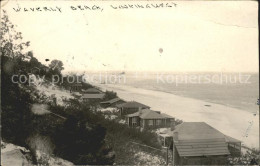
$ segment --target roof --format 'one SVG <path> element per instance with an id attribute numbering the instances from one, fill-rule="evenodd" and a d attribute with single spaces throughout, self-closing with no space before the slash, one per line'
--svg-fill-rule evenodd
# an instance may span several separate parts
<path id="1" fill-rule="evenodd" d="M 217 130 L 206 123 L 204 122 L 184 122 L 179 125 L 177 125 L 175 130 L 174 131 L 174 132 L 178 132 L 179 139 L 182 140 L 199 139 L 209 139 L 224 138 L 224 134 L 223 134 Z"/>
<path id="2" fill-rule="evenodd" d="M 101 91 L 95 88 L 90 88 L 86 90 L 83 91 L 86 93 L 101 93 Z"/>
<path id="3" fill-rule="evenodd" d="M 105 104 L 111 104 L 117 102 L 121 100 L 123 101 L 123 100 L 119 98 L 116 98 L 106 101 L 100 103 Z"/>
<path id="4" fill-rule="evenodd" d="M 174 133 L 177 132 L 178 138 L 174 138 L 174 142 L 177 150 L 180 156 L 200 156 L 221 155 L 228 155 L 230 154 L 226 143 L 226 136 L 222 133 L 217 130 L 206 123 L 204 122 L 183 122 L 182 124 L 178 125 L 174 131 Z"/>
<path id="5" fill-rule="evenodd" d="M 139 116 L 147 111 L 151 111 L 148 109 L 145 109 L 138 111 L 134 113 L 126 115 L 126 117 L 134 117 Z"/>
<path id="6" fill-rule="evenodd" d="M 71 83 L 71 86 L 82 86 L 82 84 L 80 83 Z"/>
<path id="7" fill-rule="evenodd" d="M 175 142 L 174 143 L 178 152 L 181 157 L 196 156 L 203 156 L 222 155 L 229 155 L 230 153 L 223 137 L 218 139 L 208 139 L 200 140 L 186 140 Z"/>
<path id="8" fill-rule="evenodd" d="M 148 109 L 143 109 L 139 111 L 132 114 L 129 114 L 125 116 L 128 117 L 135 117 L 137 116 L 141 118 L 142 119 L 165 119 L 167 115 L 167 118 L 170 117 L 170 116 L 166 114 L 162 115 L 163 114 L 158 113 L 158 111 L 156 111 Z"/>
<path id="9" fill-rule="evenodd" d="M 118 108 L 140 108 L 138 107 L 145 108 L 150 108 L 150 107 L 141 103 L 135 101 L 131 101 L 129 102 L 128 102 L 117 105 Z"/>
<path id="10" fill-rule="evenodd" d="M 104 94 L 83 94 L 82 97 L 84 99 L 101 99 L 106 95 Z"/>
<path id="11" fill-rule="evenodd" d="M 160 114 L 165 118 L 171 118 L 169 119 L 173 118 L 175 118 L 167 114 L 163 113 Z"/>
<path id="12" fill-rule="evenodd" d="M 231 143 L 241 143 L 241 141 L 226 135 L 225 134 L 225 138 L 226 142 Z"/>
<path id="13" fill-rule="evenodd" d="M 139 117 L 142 119 L 164 119 L 164 117 L 160 114 L 152 110 L 148 111 L 146 111 L 142 113 Z"/>

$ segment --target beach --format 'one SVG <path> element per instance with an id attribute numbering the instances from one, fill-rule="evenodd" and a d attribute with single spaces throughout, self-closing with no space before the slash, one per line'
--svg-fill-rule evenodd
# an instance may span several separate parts
<path id="1" fill-rule="evenodd" d="M 180 119 L 186 122 L 202 122 L 202 121 L 207 123 L 221 132 L 227 135 L 242 141 L 242 145 L 252 148 L 259 148 L 259 113 L 254 113 L 246 111 L 240 109 L 196 99 L 174 95 L 174 94 L 154 90 L 150 90 L 119 84 L 96 84 L 97 87 L 101 88 L 101 90 L 108 90 L 117 92 L 118 96 L 123 99 L 128 101 L 132 101 L 132 100 L 140 102 L 151 107 L 152 110 L 160 111 L 164 113 L 168 114 L 176 118 L 176 119 Z"/>

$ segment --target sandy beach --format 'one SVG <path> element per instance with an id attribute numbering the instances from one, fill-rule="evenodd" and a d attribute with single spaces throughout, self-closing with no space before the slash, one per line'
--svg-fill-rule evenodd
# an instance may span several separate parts
<path id="1" fill-rule="evenodd" d="M 207 123 L 221 132 L 227 135 L 237 139 L 241 140 L 243 144 L 251 148 L 259 148 L 259 114 L 252 113 L 238 109 L 218 104 L 211 103 L 200 100 L 177 96 L 173 94 L 159 91 L 149 90 L 138 88 L 133 87 L 125 85 L 105 84 L 99 84 L 95 86 L 97 86 L 104 90 L 112 90 L 116 92 L 120 98 L 124 99 L 128 101 L 134 100 L 150 106 L 152 110 L 157 110 L 168 114 L 178 119 L 188 122 L 196 122 L 203 121 Z"/>

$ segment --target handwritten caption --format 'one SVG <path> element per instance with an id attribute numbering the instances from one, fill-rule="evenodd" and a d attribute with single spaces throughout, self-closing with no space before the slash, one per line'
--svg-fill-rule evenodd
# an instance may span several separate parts
<path id="1" fill-rule="evenodd" d="M 102 12 L 105 8 L 101 6 L 97 5 L 70 5 L 65 9 L 59 6 L 49 6 L 39 7 L 41 6 L 33 7 L 20 7 L 18 4 L 17 7 L 13 7 L 13 10 L 16 12 L 57 12 L 61 13 L 65 10 L 68 9 L 72 11 L 100 11 Z M 153 9 L 166 8 L 170 8 L 177 7 L 177 4 L 172 2 L 168 2 L 170 3 L 156 3 L 138 4 L 132 4 L 114 5 L 110 5 L 106 7 L 116 10 L 131 9 Z"/>

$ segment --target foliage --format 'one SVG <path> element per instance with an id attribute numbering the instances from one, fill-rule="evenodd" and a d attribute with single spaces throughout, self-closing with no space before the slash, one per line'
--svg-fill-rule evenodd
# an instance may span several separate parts
<path id="1" fill-rule="evenodd" d="M 3 15 L 2 15 L 0 32 L 1 44 L 0 43 L 1 49 L 1 56 L 7 56 L 13 59 L 17 59 L 15 58 L 22 59 L 26 59 L 26 54 L 23 54 L 24 49 L 26 49 L 30 44 L 30 42 L 23 42 L 22 39 L 22 34 L 21 32 L 17 32 L 14 27 L 16 27 L 10 21 L 5 10 L 1 10 L 3 11 Z"/>
<path id="2" fill-rule="evenodd" d="M 107 91 L 106 90 L 104 100 L 107 101 L 105 100 L 110 100 L 118 97 L 116 92 L 112 91 Z"/>
<path id="3" fill-rule="evenodd" d="M 53 59 L 49 65 L 49 70 L 47 74 L 47 77 L 50 78 L 53 76 L 58 76 L 60 81 L 62 77 L 61 71 L 65 68 L 63 66 L 63 62 L 59 60 L 55 59 L 54 60 Z"/>
<path id="4" fill-rule="evenodd" d="M 104 120 L 104 118 L 101 114 L 97 112 L 93 112 L 88 105 L 81 103 L 74 99 L 72 99 L 66 102 L 68 103 L 66 107 L 58 106 L 53 106 L 49 109 L 68 118 L 61 127 L 57 128 L 53 137 L 56 146 L 55 150 L 55 154 L 63 158 L 71 161 L 75 164 L 113 164 L 114 160 L 114 156 L 112 154 L 111 148 L 107 146 L 105 141 L 105 137 L 107 133 L 106 128 L 102 126 L 99 122 Z"/>
<path id="5" fill-rule="evenodd" d="M 116 157 L 115 159 L 115 163 L 121 165 L 127 164 L 127 165 L 131 164 L 135 164 L 136 161 L 133 161 L 134 157 L 134 155 L 130 148 L 129 150 L 129 145 L 133 145 L 129 142 L 136 142 L 156 148 L 160 149 L 161 145 L 158 143 L 156 134 L 146 130 L 142 131 L 139 130 L 141 129 L 135 128 L 129 128 L 127 125 L 118 123 L 116 120 L 110 120 L 104 119 L 106 120 L 101 121 L 102 125 L 107 127 L 107 133 L 106 138 L 107 142 L 112 148 L 115 152 Z M 140 149 L 144 150 L 142 147 Z"/>
<path id="6" fill-rule="evenodd" d="M 62 127 L 63 128 L 58 128 L 54 137 L 54 141 L 56 146 L 56 151 L 55 153 L 64 158 L 71 161 L 75 164 L 113 164 L 113 157 L 109 157 L 108 154 L 111 149 L 105 146 L 104 138 L 106 134 L 106 129 L 100 125 L 96 125 L 90 124 L 85 120 L 81 120 L 75 116 L 69 116 Z"/>
<path id="7" fill-rule="evenodd" d="M 50 69 L 56 71 L 60 73 L 64 68 L 63 66 L 63 62 L 59 60 L 54 59 L 54 61 L 53 59 L 49 65 Z"/>
<path id="8" fill-rule="evenodd" d="M 243 153 L 241 157 L 237 157 L 229 158 L 228 160 L 228 164 L 231 165 L 259 165 L 260 156 L 258 155 L 260 154 L 259 150 L 251 149 L 252 150 L 247 150 L 244 155 Z"/>
<path id="9" fill-rule="evenodd" d="M 63 110 L 68 111 L 63 114 L 67 117 L 67 120 L 59 119 L 49 114 L 40 116 L 32 114 L 31 107 L 35 102 L 40 102 L 37 99 L 37 95 L 32 96 L 35 91 L 33 87 L 28 86 L 28 81 L 24 84 L 12 82 L 12 75 L 23 75 L 28 76 L 34 68 L 39 68 L 39 74 L 50 76 L 53 74 L 59 74 L 63 68 L 63 65 L 61 61 L 52 61 L 58 64 L 55 69 L 52 62 L 50 66 L 51 68 L 43 65 L 34 57 L 32 52 L 25 52 L 24 47 L 29 46 L 29 42 L 23 43 L 22 40 L 21 33 L 15 31 L 14 26 L 9 20 L 5 11 L 1 20 L 1 39 L 4 39 L 1 43 L 1 61 L 3 65 L 1 65 L 1 85 L 2 91 L 1 95 L 2 103 L 2 110 L 1 114 L 2 118 L 2 137 L 4 141 L 13 143 L 30 149 L 36 156 L 36 150 L 43 150 L 47 153 L 51 153 L 53 149 L 56 154 L 72 161 L 77 164 L 113 164 L 114 157 L 111 153 L 111 148 L 107 147 L 105 140 L 106 130 L 102 125 L 97 123 L 102 117 L 101 115 L 91 112 L 88 106 L 80 104 L 74 100 L 69 102 L 68 107 L 53 107 L 50 109 L 56 109 L 61 112 Z M 38 146 L 42 143 L 45 146 Z M 49 147 L 46 145 L 52 145 Z"/>
<path id="10" fill-rule="evenodd" d="M 30 104 L 32 101 L 29 93 L 27 92 L 23 89 L 19 88 L 17 84 L 12 84 L 11 82 L 7 83 L 9 79 L 4 78 L 4 73 L 2 73 L 2 90 L 1 95 L 2 103 L 2 111 L 1 115 L 2 121 L 1 120 L 2 128 L 2 136 L 3 140 L 17 144 L 23 146 L 25 145 L 24 140 L 26 139 L 27 135 L 29 135 L 32 128 L 30 124 L 30 120 L 32 116 L 32 114 L 30 110 Z"/>
<path id="11" fill-rule="evenodd" d="M 175 119 L 175 126 L 176 126 L 180 124 L 184 122 L 183 121 L 179 119 Z"/>
<path id="12" fill-rule="evenodd" d="M 49 67 L 42 64 L 34 57 L 32 51 L 26 52 L 25 48 L 29 47 L 29 42 L 23 42 L 21 32 L 16 32 L 14 26 L 8 18 L 5 11 L 1 20 L 1 30 L 0 36 L 3 40 L 1 43 L 1 61 L 3 65 L 1 65 L 1 85 L 2 91 L 1 95 L 2 103 L 2 137 L 4 141 L 13 143 L 22 146 L 30 148 L 36 156 L 36 149 L 44 150 L 47 153 L 52 153 L 78 164 L 113 164 L 115 158 L 112 149 L 116 151 L 116 155 L 119 156 L 123 148 L 127 148 L 125 143 L 133 140 L 151 146 L 159 148 L 160 146 L 157 142 L 156 134 L 146 131 L 141 132 L 137 129 L 129 128 L 125 125 L 117 123 L 116 121 L 106 120 L 101 112 L 96 112 L 90 104 L 86 103 L 82 103 L 75 99 L 68 100 L 66 107 L 62 106 L 50 106 L 49 110 L 66 117 L 66 120 L 56 118 L 50 114 L 44 115 L 34 115 L 31 111 L 31 106 L 36 102 L 40 102 L 39 97 L 33 87 L 29 87 L 27 82 L 24 84 L 12 83 L 12 75 L 23 75 L 28 76 L 36 68 L 37 75 L 46 76 L 45 78 L 50 80 L 53 74 L 57 74 L 61 76 L 61 72 L 63 69 L 63 63 L 58 60 L 52 61 Z M 108 91 L 107 90 L 105 99 L 108 100 L 117 97 L 117 93 Z M 122 153 L 125 159 L 130 154 Z M 88 84 L 83 84 L 85 87 L 92 87 Z M 45 146 L 37 146 L 41 144 Z"/>

